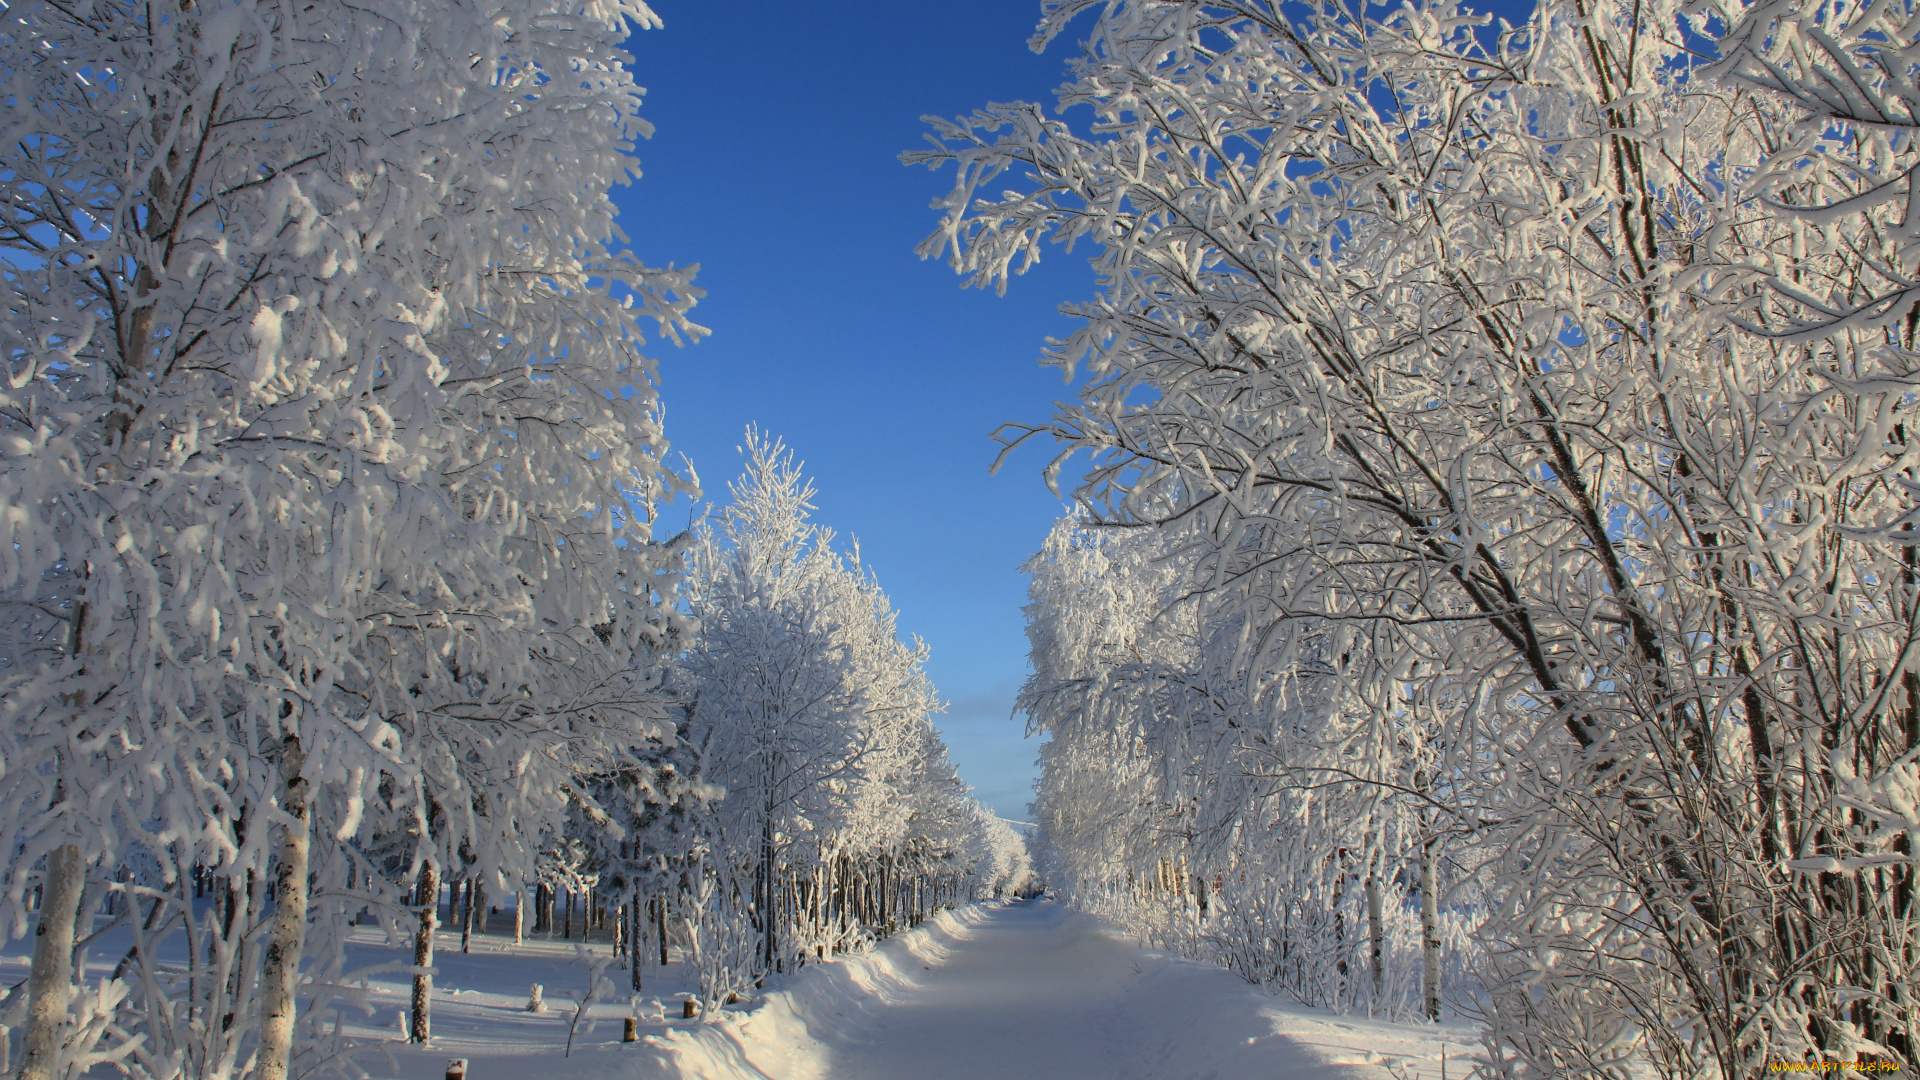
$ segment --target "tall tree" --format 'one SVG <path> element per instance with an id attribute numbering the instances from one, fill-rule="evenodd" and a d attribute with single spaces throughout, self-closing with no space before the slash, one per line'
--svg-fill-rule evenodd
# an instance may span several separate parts
<path id="1" fill-rule="evenodd" d="M 1600 1073 L 1641 1057 L 1666 1075 L 1739 1077 L 1780 1058 L 1847 1061 L 1876 1052 L 1913 1061 L 1916 920 L 1899 802 L 1869 792 L 1910 790 L 1916 590 L 1903 524 L 1914 513 L 1906 432 L 1916 369 L 1904 281 L 1905 100 L 1912 5 L 1875 6 L 1843 37 L 1841 10 L 1547 0 L 1520 27 L 1494 28 L 1450 1 L 1396 7 L 1066 0 L 1049 4 L 1035 46 L 1097 10 L 1060 104 L 1092 114 L 1084 130 L 1025 103 L 936 124 L 935 148 L 909 159 L 957 170 L 940 229 L 924 246 L 979 284 L 1003 283 L 1051 237 L 1092 242 L 1101 294 L 1071 309 L 1085 324 L 1047 357 L 1089 377 L 1052 422 L 1011 427 L 1009 444 L 1038 436 L 1091 456 L 1074 494 L 1097 524 L 1192 530 L 1193 588 L 1215 594 L 1215 615 L 1242 627 L 1230 666 L 1251 680 L 1334 662 L 1341 707 L 1395 719 L 1426 700 L 1425 751 L 1469 766 L 1426 794 L 1489 845 L 1486 986 L 1492 1067 L 1510 1076 Z M 1709 34 L 1733 30 L 1735 82 L 1697 68 Z M 1342 783 L 1416 785 L 1360 772 Z"/>
<path id="2" fill-rule="evenodd" d="M 361 6 L 84 2 L 12 4 L 0 64 L 15 104 L 4 121 L 0 245 L 6 262 L 0 516 L 10 661 L 4 673 L 5 724 L 26 754 L 8 771 L 8 913 L 17 931 L 24 888 L 48 875 L 111 867 L 137 841 L 164 871 L 143 896 L 157 929 L 195 919 L 182 890 L 188 869 L 203 863 L 229 883 L 210 927 L 221 963 L 261 973 L 240 979 L 194 978 L 193 993 L 242 996 L 178 1001 L 161 972 L 137 983 L 147 1041 L 134 1056 L 224 1075 L 258 1033 L 256 1072 L 286 1076 L 298 1047 L 300 961 L 333 946 L 341 912 L 366 900 L 306 880 L 388 882 L 348 841 L 409 812 L 420 829 L 422 859 L 445 838 L 428 830 L 432 800 L 455 830 L 520 793 L 538 803 L 552 784 L 515 764 L 531 746 L 620 715 L 659 733 L 657 702 L 634 655 L 663 644 L 676 618 L 661 601 L 677 556 L 651 541 L 646 508 L 680 482 L 661 467 L 651 363 L 638 350 L 644 323 L 697 335 L 689 271 L 656 271 L 604 246 L 614 232 L 608 187 L 633 173 L 631 136 L 647 131 L 621 43 L 633 25 L 658 25 L 643 3 L 511 4 L 472 12 L 402 2 Z M 487 791 L 422 786 L 446 758 L 476 759 Z M 246 927 L 263 913 L 265 883 L 281 882 L 263 950 Z"/>

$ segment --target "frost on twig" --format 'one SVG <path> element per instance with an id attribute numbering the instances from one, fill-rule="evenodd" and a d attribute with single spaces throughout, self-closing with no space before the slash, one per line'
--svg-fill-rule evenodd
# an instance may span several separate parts
<path id="1" fill-rule="evenodd" d="M 592 1020 L 586 1016 L 589 1009 L 594 1003 L 612 995 L 614 988 L 610 980 L 604 978 L 603 973 L 615 960 L 610 952 L 604 956 L 598 955 L 585 945 L 576 946 L 576 958 L 587 967 L 587 989 L 578 996 L 569 990 L 566 995 L 577 1004 L 569 1023 L 566 1047 L 563 1057 L 569 1056 L 576 1035 L 585 1019 L 589 1035 L 592 1029 Z"/>

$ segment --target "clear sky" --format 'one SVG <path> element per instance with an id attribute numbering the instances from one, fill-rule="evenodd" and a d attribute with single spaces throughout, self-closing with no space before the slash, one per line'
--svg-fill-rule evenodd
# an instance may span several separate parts
<path id="1" fill-rule="evenodd" d="M 903 633 L 919 634 L 931 647 L 930 673 L 949 706 L 938 722 L 964 779 L 1001 815 L 1025 821 L 1037 748 L 1009 712 L 1026 669 L 1021 564 L 1064 508 L 1039 479 L 1048 452 L 1026 449 L 993 477 L 991 431 L 1005 420 L 1044 420 L 1071 388 L 1036 362 L 1045 337 L 1072 328 L 1055 306 L 1094 290 L 1085 256 L 1050 250 L 1046 261 L 1001 296 L 967 289 L 942 262 L 920 262 L 912 250 L 938 223 L 928 202 L 949 190 L 951 174 L 901 166 L 898 154 L 923 144 L 923 114 L 959 115 L 992 101 L 1047 100 L 1063 78 L 1070 39 L 1035 57 L 1024 44 L 1041 13 L 1038 0 L 896 3 L 848 0 L 793 4 L 650 0 L 666 26 L 636 34 L 630 46 L 655 136 L 638 147 L 644 176 L 615 194 L 632 251 L 652 265 L 700 263 L 698 283 L 709 292 L 692 315 L 714 333 L 693 347 L 656 343 L 668 438 L 692 461 L 710 497 L 724 499 L 745 426 L 756 423 L 793 446 L 819 487 L 817 521 L 853 538 L 893 600 Z M 668 528 L 684 522 L 685 504 L 665 510 Z"/>

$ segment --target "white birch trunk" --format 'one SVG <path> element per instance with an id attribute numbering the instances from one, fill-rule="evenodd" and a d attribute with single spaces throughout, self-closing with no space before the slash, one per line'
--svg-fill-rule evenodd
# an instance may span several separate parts
<path id="1" fill-rule="evenodd" d="M 1437 897 L 1434 849 L 1436 842 L 1432 837 L 1424 837 L 1420 848 L 1419 885 L 1421 900 L 1421 927 L 1423 968 L 1422 981 L 1423 1012 L 1430 1021 L 1438 1022 L 1440 1015 L 1439 991 L 1440 975 L 1439 937 L 1437 923 Z"/>
<path id="2" fill-rule="evenodd" d="M 275 909 L 269 930 L 262 975 L 262 1020 L 258 1072 L 259 1080 L 285 1080 L 289 1075 L 296 1015 L 299 966 L 303 954 L 309 896 L 310 830 L 310 787 L 300 774 L 305 758 L 298 740 L 289 736 L 281 766 L 287 787 L 282 808 L 291 820 L 285 825 L 279 852 L 274 894 Z"/>
<path id="3" fill-rule="evenodd" d="M 422 869 L 421 890 L 425 897 L 419 918 L 414 959 L 416 970 L 413 979 L 409 1037 L 412 1042 L 424 1045 L 430 1040 L 430 1017 L 433 981 L 430 969 L 433 961 L 434 933 L 438 924 L 439 875 L 436 864 L 429 862 Z"/>
<path id="4" fill-rule="evenodd" d="M 23 1059 L 19 1080 L 54 1080 L 65 1035 L 72 989 L 71 961 L 77 913 L 84 888 L 86 861 L 78 845 L 62 845 L 48 855 L 45 883 L 29 979 L 29 1011 L 24 1032 Z"/>

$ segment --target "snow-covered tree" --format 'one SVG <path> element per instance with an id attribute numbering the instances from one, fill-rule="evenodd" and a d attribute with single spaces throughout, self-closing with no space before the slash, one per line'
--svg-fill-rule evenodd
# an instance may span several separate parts
<path id="1" fill-rule="evenodd" d="M 1056 893 L 1139 936 L 1215 961 L 1313 1004 L 1432 1016 L 1443 981 L 1457 989 L 1473 956 L 1461 920 L 1439 909 L 1441 842 L 1411 784 L 1421 776 L 1404 709 L 1397 724 L 1341 693 L 1339 672 L 1309 623 L 1293 648 L 1248 649 L 1236 611 L 1196 585 L 1183 531 L 1103 533 L 1066 518 L 1025 568 L 1032 577 L 1028 613 L 1033 671 L 1017 702 L 1033 734 L 1046 736 L 1034 813 L 1047 843 L 1046 876 Z M 1458 910 L 1467 897 L 1456 886 L 1449 907 Z"/>
<path id="2" fill-rule="evenodd" d="M 633 748 L 607 767 L 580 775 L 576 781 L 580 794 L 571 801 L 567 825 L 549 863 L 560 872 L 548 874 L 549 889 L 562 877 L 579 880 L 592 876 L 595 900 L 610 910 L 621 927 L 632 989 L 641 990 L 650 932 L 657 947 L 661 940 L 657 933 L 669 898 L 680 893 L 688 864 L 705 851 L 712 804 L 723 792 L 703 779 L 703 765 L 688 742 L 678 738 L 674 742 Z"/>
<path id="3" fill-rule="evenodd" d="M 1009 823 L 978 802 L 969 807 L 973 821 L 973 841 L 966 853 L 967 860 L 974 867 L 972 875 L 972 898 L 978 900 L 1001 899 L 1019 895 L 1033 884 L 1032 859 L 1025 840 Z"/>
<path id="4" fill-rule="evenodd" d="M 741 990 L 760 974 L 855 944 L 913 920 L 962 893 L 973 867 L 961 858 L 975 824 L 961 785 L 930 722 L 939 705 L 924 671 L 925 646 L 901 642 L 889 601 L 857 556 L 835 550 L 832 533 L 809 522 L 813 489 L 781 442 L 749 430 L 744 450 L 747 466 L 717 527 L 702 530 L 689 563 L 687 597 L 702 632 L 683 662 L 693 696 L 690 737 L 704 752 L 708 778 L 727 791 L 715 814 L 714 859 L 698 909 L 717 922 L 704 933 L 715 961 L 702 968 L 710 998 Z M 746 951 L 739 924 L 751 918 L 752 954 Z"/>
<path id="5" fill-rule="evenodd" d="M 1204 747 L 1258 748 L 1251 736 L 1215 739 L 1216 696 L 1277 734 L 1289 709 L 1321 734 L 1279 744 L 1276 781 L 1425 806 L 1417 848 L 1454 829 L 1487 856 L 1470 868 L 1487 886 L 1481 975 L 1490 1071 L 1508 1076 L 1617 1074 L 1647 1062 L 1664 1075 L 1739 1077 L 1780 1059 L 1914 1058 L 1916 912 L 1912 899 L 1911 762 L 1920 745 L 1907 417 L 1916 391 L 1906 236 L 1911 4 L 1862 8 L 1544 1 L 1521 27 L 1494 27 L 1450 1 L 1398 6 L 1049 2 L 1035 45 L 1097 11 L 1060 103 L 1085 126 L 1015 103 L 936 125 L 935 148 L 910 158 L 958 172 L 940 230 L 924 246 L 979 284 L 1004 284 L 1049 238 L 1092 243 L 1101 294 L 1069 309 L 1085 323 L 1047 359 L 1087 378 L 1052 422 L 1008 429 L 1009 444 L 1039 435 L 1091 456 L 1075 492 L 1091 523 L 1177 534 L 1187 596 L 1205 598 L 1190 669 L 1228 677 L 1152 716 L 1195 747 L 1169 757 L 1232 789 L 1233 770 Z M 1321 670 L 1325 695 L 1270 695 Z M 1701 69 L 1725 33 L 1722 69 Z"/>
<path id="6" fill-rule="evenodd" d="M 297 1053 L 313 1068 L 341 1062 L 296 1034 L 296 996 L 321 1010 L 337 983 L 340 916 L 369 902 L 392 904 L 413 870 L 465 845 L 484 856 L 563 808 L 553 758 L 579 736 L 668 737 L 643 659 L 671 636 L 673 550 L 651 542 L 645 506 L 671 492 L 642 328 L 689 335 L 690 272 L 653 270 L 604 245 L 614 231 L 607 187 L 630 176 L 639 96 L 620 45 L 632 26 L 658 22 L 638 0 L 464 8 L 399 2 L 357 6 L 20 1 L 0 33 L 10 100 L 0 167 L 7 385 L 0 393 L 0 518 L 4 523 L 6 806 L 7 920 L 20 933 L 28 887 L 45 887 L 25 1044 L 28 1076 L 64 1076 L 98 1049 L 69 998 L 66 928 L 97 901 L 108 871 L 136 856 L 154 860 L 153 878 L 131 888 L 147 932 L 187 932 L 194 955 L 236 979 L 142 967 L 129 977 L 123 1064 L 150 1075 L 288 1075 Z M 409 826 L 416 838 L 398 866 L 370 861 L 358 840 Z M 202 866 L 221 878 L 223 903 L 195 909 L 186 882 Z M 248 927 L 271 918 L 260 945 Z"/>

